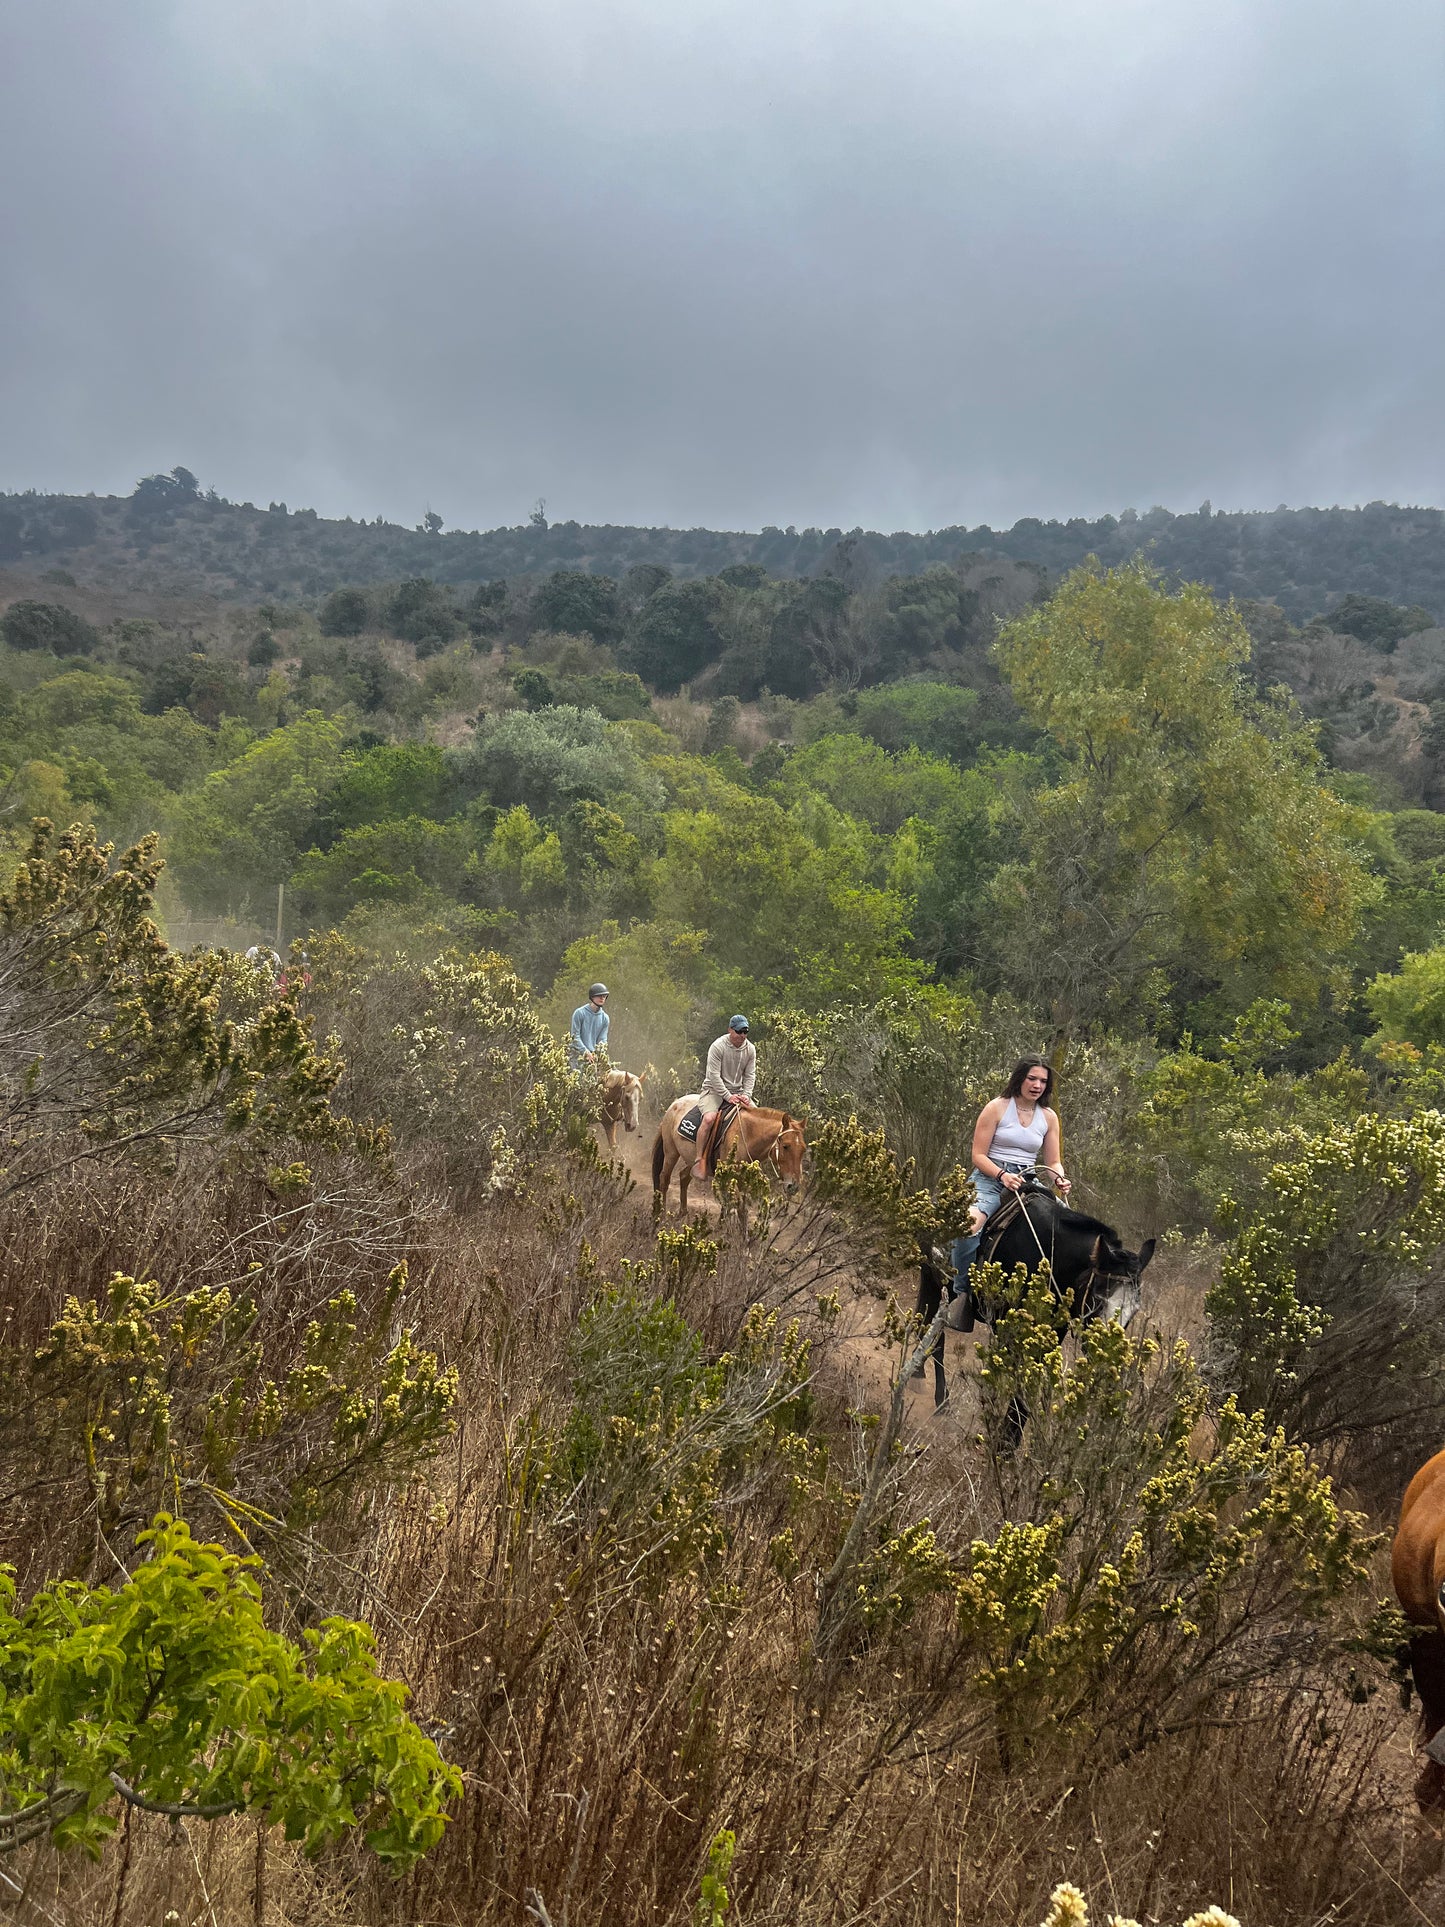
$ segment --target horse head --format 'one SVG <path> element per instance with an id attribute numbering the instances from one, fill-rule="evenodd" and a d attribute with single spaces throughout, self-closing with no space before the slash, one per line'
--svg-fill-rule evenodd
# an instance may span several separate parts
<path id="1" fill-rule="evenodd" d="M 1091 1256 L 1093 1275 L 1087 1310 L 1091 1317 L 1120 1323 L 1126 1329 L 1140 1309 L 1142 1301 L 1141 1276 L 1153 1256 L 1156 1242 L 1152 1237 L 1145 1242 L 1137 1253 L 1126 1251 L 1116 1233 L 1102 1231 L 1096 1239 Z"/>
<path id="2" fill-rule="evenodd" d="M 804 1155 L 806 1148 L 804 1127 L 801 1121 L 783 1111 L 781 1128 L 770 1154 L 771 1160 L 786 1191 L 790 1192 L 796 1189 L 801 1180 Z"/>
<path id="3" fill-rule="evenodd" d="M 614 1073 L 621 1080 L 617 1090 L 619 1112 L 624 1128 L 630 1132 L 640 1132 L 640 1104 L 644 1074 Z"/>

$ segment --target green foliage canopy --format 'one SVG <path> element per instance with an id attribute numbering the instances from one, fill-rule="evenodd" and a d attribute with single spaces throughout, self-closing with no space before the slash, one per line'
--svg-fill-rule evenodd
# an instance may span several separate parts
<path id="1" fill-rule="evenodd" d="M 184 1522 L 160 1514 L 149 1537 L 150 1555 L 118 1590 L 57 1581 L 17 1611 L 12 1580 L 0 1576 L 0 1850 L 46 1835 L 96 1854 L 115 1827 L 115 1797 L 148 1810 L 205 1817 L 249 1810 L 314 1853 L 359 1826 L 373 1852 L 399 1871 L 441 1838 L 447 1804 L 460 1790 L 460 1777 L 404 1713 L 405 1687 L 377 1677 L 369 1628 L 336 1618 L 304 1633 L 301 1646 L 266 1628 L 255 1562 L 194 1541 Z"/>
<path id="2" fill-rule="evenodd" d="M 1241 622 L 1196 585 L 1168 595 L 1146 567 L 1085 568 L 1070 576 L 1050 603 L 1017 619 L 1000 640 L 1000 661 L 1026 714 L 1048 732 L 1062 763 L 1062 780 L 1019 800 L 1020 857 L 1001 871 L 992 889 L 1006 968 L 1021 990 L 1052 1003 L 1057 1026 L 1064 1034 L 1125 1014 L 1158 971 L 1191 977 L 1202 988 L 1226 975 L 1261 992 L 1309 996 L 1347 949 L 1374 889 L 1354 845 L 1357 827 L 1346 807 L 1320 783 L 1318 757 L 1306 728 L 1287 710 L 1251 700 L 1238 677 L 1250 647 Z"/>

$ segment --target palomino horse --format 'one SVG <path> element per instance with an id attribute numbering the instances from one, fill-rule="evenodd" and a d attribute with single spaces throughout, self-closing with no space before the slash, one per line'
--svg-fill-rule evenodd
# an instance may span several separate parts
<path id="1" fill-rule="evenodd" d="M 1411 1668 L 1421 1703 L 1421 1729 L 1426 1760 L 1414 1788 L 1421 1810 L 1445 1808 L 1445 1454 L 1444 1450 L 1429 1460 L 1413 1477 L 1406 1490 L 1392 1550 L 1392 1582 L 1405 1617 L 1417 1629 L 1410 1643 Z"/>
<path id="2" fill-rule="evenodd" d="M 634 1074 L 612 1069 L 603 1077 L 600 1087 L 600 1118 L 610 1149 L 615 1151 L 618 1128 L 621 1124 L 629 1132 L 640 1133 L 640 1101 L 647 1072 Z"/>
<path id="3" fill-rule="evenodd" d="M 739 1112 L 723 1145 L 719 1162 L 752 1161 L 772 1166 L 788 1191 L 800 1182 L 805 1144 L 803 1123 L 783 1110 L 756 1107 Z M 678 1098 L 664 1115 L 654 1143 L 652 1164 L 654 1191 L 664 1208 L 674 1171 L 678 1177 L 680 1211 L 685 1217 L 688 1206 L 688 1190 L 697 1153 L 696 1142 L 678 1135 L 677 1126 L 699 1100 L 695 1094 Z"/>

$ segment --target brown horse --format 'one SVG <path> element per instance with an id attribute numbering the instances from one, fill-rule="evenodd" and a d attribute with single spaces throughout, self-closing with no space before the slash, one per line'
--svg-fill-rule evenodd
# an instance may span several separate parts
<path id="1" fill-rule="evenodd" d="M 1406 1619 L 1418 1629 L 1411 1641 L 1411 1667 L 1421 1703 L 1421 1728 L 1426 1761 L 1416 1782 L 1415 1794 L 1422 1810 L 1445 1808 L 1445 1454 L 1444 1450 L 1429 1460 L 1413 1477 L 1406 1490 L 1392 1550 L 1392 1582 Z"/>
<path id="2" fill-rule="evenodd" d="M 803 1123 L 783 1110 L 756 1107 L 740 1111 L 725 1141 L 718 1162 L 751 1161 L 772 1166 L 788 1191 L 800 1182 L 805 1144 Z M 680 1211 L 685 1217 L 688 1207 L 688 1190 L 697 1153 L 695 1141 L 679 1136 L 676 1127 L 699 1101 L 695 1094 L 678 1098 L 664 1115 L 654 1143 L 652 1164 L 654 1191 L 664 1208 L 674 1171 L 678 1177 Z"/>
<path id="3" fill-rule="evenodd" d="M 615 1151 L 619 1124 L 628 1131 L 640 1134 L 640 1099 L 647 1072 L 634 1074 L 612 1069 L 603 1077 L 600 1088 L 600 1118 L 610 1149 Z"/>

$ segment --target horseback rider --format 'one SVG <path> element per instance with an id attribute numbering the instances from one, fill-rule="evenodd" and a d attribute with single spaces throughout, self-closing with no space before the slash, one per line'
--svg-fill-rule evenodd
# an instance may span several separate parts
<path id="1" fill-rule="evenodd" d="M 706 1174 L 710 1139 L 717 1127 L 714 1120 L 725 1107 L 753 1108 L 753 1093 L 756 1077 L 756 1049 L 749 1040 L 749 1020 L 741 1013 L 730 1018 L 728 1031 L 709 1046 L 699 1104 L 678 1127 L 679 1134 L 695 1137 L 697 1148 L 695 1164 L 700 1176 Z"/>
<path id="2" fill-rule="evenodd" d="M 976 1200 L 970 1214 L 970 1233 L 954 1241 L 952 1251 L 955 1296 L 968 1291 L 968 1277 L 986 1222 L 1001 1206 L 1005 1193 L 1022 1191 L 1036 1167 L 1050 1171 L 1060 1196 L 1067 1197 L 1071 1186 L 1061 1163 L 1061 1134 L 1058 1116 L 1048 1103 L 1053 1087 L 1053 1069 L 1043 1057 L 1024 1057 L 1014 1066 L 1002 1094 L 984 1106 L 976 1121 L 972 1142 L 972 1177 Z"/>
<path id="3" fill-rule="evenodd" d="M 605 1048 L 609 1029 L 609 1017 L 605 1007 L 610 992 L 604 983 L 596 982 L 591 985 L 587 1002 L 574 1011 L 570 1025 L 569 1051 L 574 1075 L 582 1077 L 587 1066 L 595 1066 L 598 1053 Z"/>

